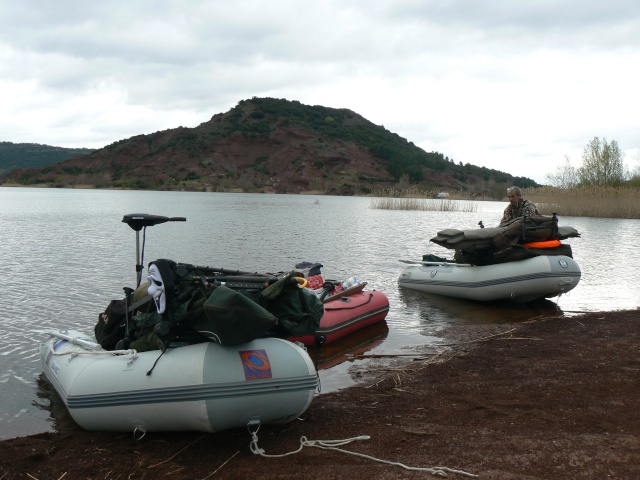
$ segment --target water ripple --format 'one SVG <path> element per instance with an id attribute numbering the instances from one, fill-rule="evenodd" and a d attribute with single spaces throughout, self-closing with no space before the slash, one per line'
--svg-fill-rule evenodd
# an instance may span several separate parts
<path id="1" fill-rule="evenodd" d="M 592 311 L 637 308 L 640 304 L 640 293 L 632 280 L 640 265 L 635 245 L 640 225 L 639 220 L 561 218 L 561 225 L 574 226 L 583 236 L 570 242 L 584 276 L 576 289 L 554 302 L 546 301 L 536 305 L 480 304 L 398 289 L 397 279 L 404 266 L 399 259 L 419 260 L 425 252 L 447 257 L 452 253 L 428 241 L 443 228 L 474 229 L 481 219 L 487 227 L 498 223 L 504 204 L 493 202 L 480 203 L 476 212 L 389 211 L 372 209 L 368 198 L 269 195 L 0 188 L 0 224 L 4 236 L 0 249 L 0 277 L 4 280 L 0 308 L 3 313 L 0 350 L 3 391 L 13 392 L 0 406 L 1 432 L 50 430 L 49 418 L 40 410 L 36 384 L 42 372 L 37 346 L 47 338 L 46 330 L 68 328 L 92 332 L 99 313 L 115 298 L 122 298 L 122 286 L 133 286 L 135 277 L 135 233 L 121 221 L 124 213 L 145 212 L 187 217 L 187 223 L 168 223 L 148 229 L 143 263 L 162 257 L 190 263 L 254 271 L 288 271 L 301 261 L 322 262 L 326 278 L 341 280 L 355 275 L 389 296 L 388 333 L 371 348 L 380 354 L 438 341 L 438 333 L 448 325 L 518 321 L 554 311 Z M 325 386 L 348 384 L 348 372 L 338 369 L 325 372 Z"/>

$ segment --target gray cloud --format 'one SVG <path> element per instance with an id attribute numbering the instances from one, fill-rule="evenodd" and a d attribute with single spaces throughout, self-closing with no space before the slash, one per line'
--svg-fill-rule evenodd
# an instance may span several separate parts
<path id="1" fill-rule="evenodd" d="M 6 113 L 0 124 L 5 141 L 98 147 L 134 135 L 180 126 L 194 126 L 252 96 L 269 96 L 353 110 L 428 150 L 437 150 L 455 159 L 541 180 L 566 154 L 578 161 L 584 144 L 595 135 L 616 139 L 629 153 L 639 149 L 637 121 L 639 75 L 635 67 L 640 59 L 640 4 L 630 1 L 590 2 L 459 0 L 446 2 L 431 0 L 297 2 L 293 0 L 191 1 L 82 2 L 78 1 L 28 2 L 3 2 L 0 17 L 0 97 Z"/>

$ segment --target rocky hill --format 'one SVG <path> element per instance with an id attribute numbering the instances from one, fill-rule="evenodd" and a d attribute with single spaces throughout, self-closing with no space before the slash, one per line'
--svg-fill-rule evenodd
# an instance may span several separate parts
<path id="1" fill-rule="evenodd" d="M 415 186 L 425 189 L 449 189 L 489 195 L 499 191 L 501 195 L 507 185 L 536 186 L 534 181 L 487 168 L 459 164 L 437 152 L 426 152 L 405 139 L 349 110 L 304 105 L 296 101 L 268 98 L 252 98 L 194 128 L 181 127 L 122 140 L 84 156 L 78 156 L 48 167 L 13 171 L 0 178 L 2 184 L 135 189 L 337 194 L 344 195 L 365 194 L 379 189 Z"/>

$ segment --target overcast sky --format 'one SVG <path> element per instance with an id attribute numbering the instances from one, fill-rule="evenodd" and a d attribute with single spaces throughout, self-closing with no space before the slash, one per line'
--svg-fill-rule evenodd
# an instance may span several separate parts
<path id="1" fill-rule="evenodd" d="M 438 151 L 458 162 L 493 168 L 540 182 L 569 156 L 574 167 L 581 165 L 584 146 L 595 136 L 617 141 L 630 168 L 640 165 L 640 2 L 636 0 L 313 0 L 136 0 L 132 1 L 0 0 L 0 141 L 39 143 L 58 146 L 99 148 L 125 138 L 180 126 L 194 127 L 254 96 L 297 100 L 305 104 L 350 109 L 429 151 Z"/>

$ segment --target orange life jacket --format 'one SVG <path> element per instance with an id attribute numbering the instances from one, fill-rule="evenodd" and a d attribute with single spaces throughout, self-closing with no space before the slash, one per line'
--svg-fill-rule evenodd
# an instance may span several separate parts
<path id="1" fill-rule="evenodd" d="M 544 241 L 530 242 L 522 244 L 523 247 L 528 248 L 552 248 L 559 247 L 562 243 L 558 240 L 546 240 L 548 241 Z"/>

